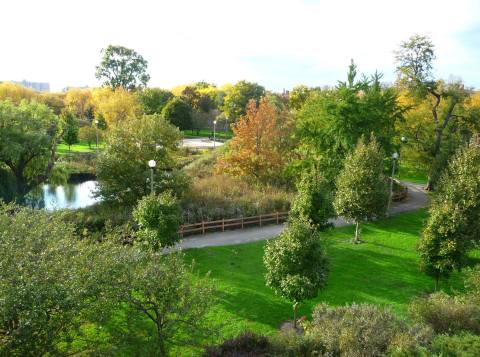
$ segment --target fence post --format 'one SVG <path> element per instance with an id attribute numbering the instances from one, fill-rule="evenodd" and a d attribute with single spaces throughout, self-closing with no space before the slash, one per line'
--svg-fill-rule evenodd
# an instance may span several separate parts
<path id="1" fill-rule="evenodd" d="M 204 221 L 202 221 L 202 235 L 206 234 L 205 233 L 205 230 Z"/>
<path id="2" fill-rule="evenodd" d="M 260 214 L 259 219 L 259 223 L 261 227 L 262 225 L 262 214 Z"/>
<path id="3" fill-rule="evenodd" d="M 222 230 L 223 232 L 225 228 L 224 221 L 226 219 L 222 218 Z"/>

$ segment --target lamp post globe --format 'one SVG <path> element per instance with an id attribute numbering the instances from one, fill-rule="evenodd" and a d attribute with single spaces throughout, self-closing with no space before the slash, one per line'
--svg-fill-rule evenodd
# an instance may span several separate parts
<path id="1" fill-rule="evenodd" d="M 98 127 L 99 121 L 97 118 L 95 121 L 96 137 L 96 147 L 98 151 Z"/>
<path id="2" fill-rule="evenodd" d="M 154 160 L 149 160 L 148 163 L 149 168 L 150 166 L 151 172 L 150 183 L 151 193 L 153 196 L 154 192 L 154 169 L 156 166 L 156 161 Z"/>
<path id="3" fill-rule="evenodd" d="M 216 144 L 216 126 L 217 122 L 215 119 L 213 122 L 213 146 L 215 150 Z"/>

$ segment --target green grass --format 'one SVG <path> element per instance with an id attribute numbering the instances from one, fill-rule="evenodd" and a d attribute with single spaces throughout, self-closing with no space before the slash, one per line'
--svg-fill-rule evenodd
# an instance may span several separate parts
<path id="1" fill-rule="evenodd" d="M 426 184 L 428 180 L 428 173 L 427 169 L 423 167 L 420 163 L 414 163 L 406 161 L 401 161 L 396 176 L 400 180 L 409 182 L 422 184 Z"/>
<path id="2" fill-rule="evenodd" d="M 187 130 L 183 131 L 184 135 L 187 138 L 204 137 L 213 137 L 213 128 L 212 130 L 208 129 L 202 129 L 197 132 L 196 130 Z M 217 130 L 215 134 L 217 139 L 222 139 L 226 140 L 232 138 L 233 134 L 230 130 L 226 132 Z"/>
<path id="3" fill-rule="evenodd" d="M 418 270 L 418 258 L 416 247 L 420 231 L 426 216 L 426 210 L 420 210 L 362 226 L 362 239 L 366 242 L 359 245 L 350 244 L 350 240 L 353 235 L 353 227 L 336 228 L 325 234 L 327 253 L 331 261 L 331 269 L 328 286 L 317 298 L 302 304 L 299 313 L 309 317 L 314 306 L 321 302 L 336 305 L 362 302 L 389 306 L 400 316 L 406 316 L 408 304 L 411 298 L 432 291 L 434 281 Z M 277 296 L 264 284 L 264 269 L 262 261 L 264 242 L 256 242 L 242 245 L 193 249 L 186 251 L 187 260 L 195 260 L 197 268 L 203 273 L 210 272 L 219 289 L 220 303 L 213 315 L 212 319 L 217 322 L 227 324 L 223 332 L 227 335 L 235 335 L 245 329 L 266 333 L 276 330 L 282 322 L 291 318 L 291 304 Z M 441 283 L 442 288 L 449 292 L 462 289 L 463 283 L 459 273 L 455 273 L 449 281 Z"/>
<path id="4" fill-rule="evenodd" d="M 64 143 L 60 143 L 57 147 L 57 151 L 56 149 L 57 154 L 61 155 L 66 154 L 78 152 L 93 152 L 97 150 L 96 145 L 92 144 L 90 148 L 88 144 L 86 141 L 81 141 L 71 146 L 70 151 L 69 150 L 69 146 Z M 100 141 L 99 146 L 99 150 L 103 149 L 105 147 L 105 143 Z"/>

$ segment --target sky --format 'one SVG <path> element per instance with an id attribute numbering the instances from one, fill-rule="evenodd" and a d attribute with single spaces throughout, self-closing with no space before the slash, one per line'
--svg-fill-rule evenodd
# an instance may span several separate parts
<path id="1" fill-rule="evenodd" d="M 383 73 L 385 82 L 393 82 L 395 78 L 394 52 L 401 42 L 416 34 L 429 35 L 436 47 L 435 75 L 440 78 L 461 78 L 467 86 L 480 88 L 480 0 L 404 0 L 400 1 L 384 0 L 147 0 L 81 0 L 0 0 L 0 80 L 23 80 L 49 82 L 54 92 L 68 86 L 100 86 L 95 77 L 95 67 L 101 60 L 100 50 L 111 44 L 133 48 L 148 61 L 148 69 L 151 79 L 148 86 L 166 88 L 203 80 L 221 85 L 244 79 L 257 82 L 270 90 L 280 91 L 301 84 L 312 86 L 335 85 L 338 80 L 344 80 L 351 58 L 357 63 L 359 73 L 371 74 L 376 70 Z"/>

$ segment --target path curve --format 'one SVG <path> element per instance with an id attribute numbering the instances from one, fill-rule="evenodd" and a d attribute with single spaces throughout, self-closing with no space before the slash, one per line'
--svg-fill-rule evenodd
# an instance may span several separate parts
<path id="1" fill-rule="evenodd" d="M 177 248 L 187 249 L 194 248 L 201 248 L 215 246 L 225 246 L 265 240 L 269 239 L 278 235 L 283 231 L 285 224 L 278 225 L 270 225 L 262 227 L 254 227 L 241 230 L 236 230 L 221 232 L 215 232 L 202 235 L 194 235 L 185 238 L 177 244 Z M 405 182 L 401 183 L 408 187 L 408 195 L 406 199 L 400 202 L 394 202 L 390 210 L 390 214 L 392 215 L 415 210 L 426 207 L 429 203 L 429 197 L 424 189 L 424 185 Z M 340 218 L 331 221 L 337 227 L 351 224 Z"/>

